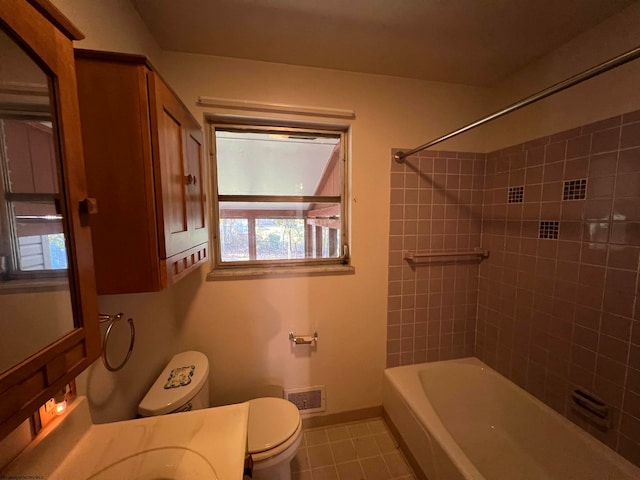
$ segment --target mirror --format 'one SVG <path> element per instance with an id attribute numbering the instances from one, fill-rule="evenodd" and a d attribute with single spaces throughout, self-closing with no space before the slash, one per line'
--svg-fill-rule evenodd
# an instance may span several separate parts
<path id="1" fill-rule="evenodd" d="M 52 114 L 48 77 L 36 63 L 5 33 L 0 30 L 0 312 L 0 373 L 16 365 L 74 329 L 74 319 L 68 273 L 67 240 L 65 234 L 64 203 L 61 199 L 61 167 L 57 152 L 55 124 Z"/>
<path id="2" fill-rule="evenodd" d="M 4 438 L 100 356 L 100 338 L 91 235 L 88 216 L 94 209 L 94 203 L 87 195 L 72 40 L 82 39 L 83 35 L 47 0 L 0 0 L 0 92 L 0 298 L 0 439 Z"/>

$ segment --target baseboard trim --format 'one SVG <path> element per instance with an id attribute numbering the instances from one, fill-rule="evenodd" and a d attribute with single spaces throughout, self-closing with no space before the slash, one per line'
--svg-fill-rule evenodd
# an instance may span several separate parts
<path id="1" fill-rule="evenodd" d="M 307 429 L 314 428 L 324 427 L 336 424 L 352 422 L 382 417 L 383 411 L 383 406 L 377 406 L 325 415 L 303 418 L 302 422 L 303 428 Z"/>
<path id="2" fill-rule="evenodd" d="M 385 410 L 383 408 L 382 415 L 385 422 L 390 429 L 391 433 L 418 480 L 428 480 L 426 475 L 411 452 L 407 444 L 401 436 L 399 431 Z"/>

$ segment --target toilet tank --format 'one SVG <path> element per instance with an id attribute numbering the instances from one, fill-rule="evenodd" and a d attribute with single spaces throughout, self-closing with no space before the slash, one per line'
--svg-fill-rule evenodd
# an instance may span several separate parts
<path id="1" fill-rule="evenodd" d="M 207 358 L 203 353 L 195 351 L 188 351 L 177 354 L 173 357 L 159 376 L 138 406 L 138 413 L 142 416 L 152 416 L 187 411 L 209 407 L 209 363 Z"/>

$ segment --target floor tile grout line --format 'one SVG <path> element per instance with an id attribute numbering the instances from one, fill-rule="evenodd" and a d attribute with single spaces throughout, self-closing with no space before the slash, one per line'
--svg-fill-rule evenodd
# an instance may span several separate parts
<path id="1" fill-rule="evenodd" d="M 312 480 L 315 478 L 314 474 L 314 470 L 333 468 L 334 476 L 339 480 L 347 480 L 340 477 L 338 466 L 349 463 L 356 462 L 359 466 L 364 478 L 366 478 L 365 470 L 362 461 L 379 457 L 385 468 L 389 480 L 412 479 L 416 479 L 415 474 L 405 458 L 383 419 L 379 419 L 383 428 L 381 431 L 372 431 L 370 424 L 376 422 L 378 419 L 350 422 L 322 427 L 317 427 L 304 432 L 324 431 L 326 442 L 309 445 L 305 438 L 305 442 L 303 448 L 307 448 L 307 453 L 308 469 L 304 469 L 294 472 L 298 475 L 308 472 Z M 337 462 L 333 451 L 332 444 L 343 441 L 349 440 L 355 451 L 355 439 L 370 437 L 374 443 L 377 454 L 365 457 L 360 457 L 356 451 L 356 458 L 352 460 L 348 460 L 341 462 Z M 392 472 L 384 453 L 381 448 L 376 439 L 376 435 L 385 434 L 389 436 L 394 446 L 394 450 L 385 453 L 388 455 L 398 454 L 408 473 L 403 475 L 399 475 L 395 476 Z M 321 466 L 314 468 L 311 467 L 311 462 L 309 458 L 309 447 L 318 447 L 316 446 L 328 445 L 333 464 Z M 354 437 L 348 427 L 356 424 L 365 424 L 368 434 Z M 346 438 L 340 438 L 333 441 L 329 435 L 329 429 L 344 427 L 347 435 Z"/>

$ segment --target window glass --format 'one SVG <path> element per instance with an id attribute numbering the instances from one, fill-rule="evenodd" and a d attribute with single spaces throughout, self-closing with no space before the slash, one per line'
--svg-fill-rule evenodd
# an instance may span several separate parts
<path id="1" fill-rule="evenodd" d="M 256 220 L 256 258 L 259 260 L 271 260 L 284 259 L 305 258 L 305 226 L 304 219 L 298 218 L 260 218 Z"/>
<path id="2" fill-rule="evenodd" d="M 10 118 L 0 118 L 0 176 L 2 183 L 4 210 L 5 217 L 1 220 L 5 234 L 0 241 L 3 245 L 5 269 L 8 264 L 8 271 L 2 273 L 18 276 L 23 272 L 31 272 L 67 269 L 67 257 L 66 244 L 63 229 L 63 218 L 60 212 L 56 158 L 53 137 L 53 124 L 48 120 L 40 120 L 36 114 L 23 113 L 6 115 Z"/>
<path id="3" fill-rule="evenodd" d="M 232 261 L 238 261 L 249 260 L 249 248 L 248 225 L 247 219 L 237 218 L 220 218 L 220 241 L 222 253 L 222 260 L 227 262 Z"/>
<path id="4" fill-rule="evenodd" d="M 281 263 L 313 263 L 319 260 L 341 262 L 341 253 L 346 242 L 344 219 L 346 209 L 343 203 L 345 178 L 344 132 L 307 129 L 297 129 L 251 126 L 214 126 L 212 135 L 215 140 L 214 155 L 215 210 L 219 231 L 216 237 L 216 265 L 232 264 L 237 266 L 243 263 L 250 265 Z"/>
<path id="5" fill-rule="evenodd" d="M 323 195 L 339 195 L 339 182 L 325 186 L 319 184 L 332 154 L 339 151 L 340 136 L 322 136 L 310 134 L 280 133 L 260 133 L 217 130 L 216 135 L 216 144 L 218 183 L 218 194 L 223 195 L 317 195 L 320 186 Z"/>

